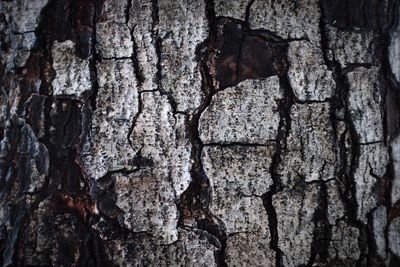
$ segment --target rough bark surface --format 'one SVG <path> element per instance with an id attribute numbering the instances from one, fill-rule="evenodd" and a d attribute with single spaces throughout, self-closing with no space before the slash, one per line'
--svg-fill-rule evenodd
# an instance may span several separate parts
<path id="1" fill-rule="evenodd" d="M 394 0 L 123 0 L 1 0 L 0 8 L 0 263 L 6 266 L 400 266 L 400 1 Z"/>

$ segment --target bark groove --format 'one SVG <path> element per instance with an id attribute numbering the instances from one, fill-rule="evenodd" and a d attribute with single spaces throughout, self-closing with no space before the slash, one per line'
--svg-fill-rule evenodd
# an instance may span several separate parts
<path id="1" fill-rule="evenodd" d="M 400 4 L 398 0 L 302 0 L 293 2 L 268 0 L 20 0 L 0 2 L 0 263 L 5 266 L 397 266 L 400 262 Z"/>

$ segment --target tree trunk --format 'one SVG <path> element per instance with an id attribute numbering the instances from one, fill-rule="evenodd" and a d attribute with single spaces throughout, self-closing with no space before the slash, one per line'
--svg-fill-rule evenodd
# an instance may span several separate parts
<path id="1" fill-rule="evenodd" d="M 0 260 L 3 266 L 400 266 L 400 2 L 395 0 L 125 0 L 2 0 L 0 5 L 1 66 L 0 71 Z"/>

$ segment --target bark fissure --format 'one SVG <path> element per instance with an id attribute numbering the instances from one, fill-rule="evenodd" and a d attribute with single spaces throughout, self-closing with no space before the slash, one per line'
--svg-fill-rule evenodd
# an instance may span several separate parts
<path id="1" fill-rule="evenodd" d="M 197 54 L 197 58 L 200 63 L 200 67 L 202 82 L 202 89 L 204 96 L 202 103 L 190 117 L 188 124 L 189 136 L 192 148 L 191 152 L 192 166 L 190 172 L 192 180 L 187 190 L 180 197 L 178 204 L 181 215 L 180 222 L 181 227 L 185 225 L 185 220 L 191 217 L 195 219 L 198 227 L 208 232 L 210 235 L 215 237 L 218 241 L 219 252 L 215 256 L 217 266 L 226 266 L 225 258 L 226 238 L 226 233 L 222 222 L 211 213 L 209 209 L 210 201 L 210 182 L 204 170 L 203 163 L 201 158 L 204 145 L 200 138 L 199 131 L 199 121 L 202 114 L 211 103 L 212 97 L 216 90 L 214 86 L 214 80 L 211 73 L 209 62 L 215 49 L 215 42 L 217 27 L 215 21 L 214 5 L 212 1 L 206 0 L 206 12 L 208 21 L 209 35 L 207 39 L 196 48 Z M 202 47 L 206 48 L 208 51 L 204 53 Z"/>
<path id="2" fill-rule="evenodd" d="M 0 263 L 4 266 L 89 266 L 156 265 L 243 266 L 394 266 L 399 264 L 400 248 L 397 242 L 400 236 L 400 164 L 399 65 L 396 50 L 399 44 L 399 1 L 337 0 L 303 1 L 287 4 L 272 0 L 209 0 L 189 2 L 182 0 L 90 0 L 22 0 L 17 2 L 1 1 L 0 7 Z"/>

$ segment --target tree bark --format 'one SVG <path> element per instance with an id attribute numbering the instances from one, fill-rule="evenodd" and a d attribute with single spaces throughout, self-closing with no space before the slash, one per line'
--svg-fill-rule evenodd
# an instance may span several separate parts
<path id="1" fill-rule="evenodd" d="M 3 266 L 400 266 L 400 2 L 396 0 L 300 0 L 296 1 L 272 0 L 4 0 L 0 2 L 1 65 L 0 70 L 0 261 Z"/>

